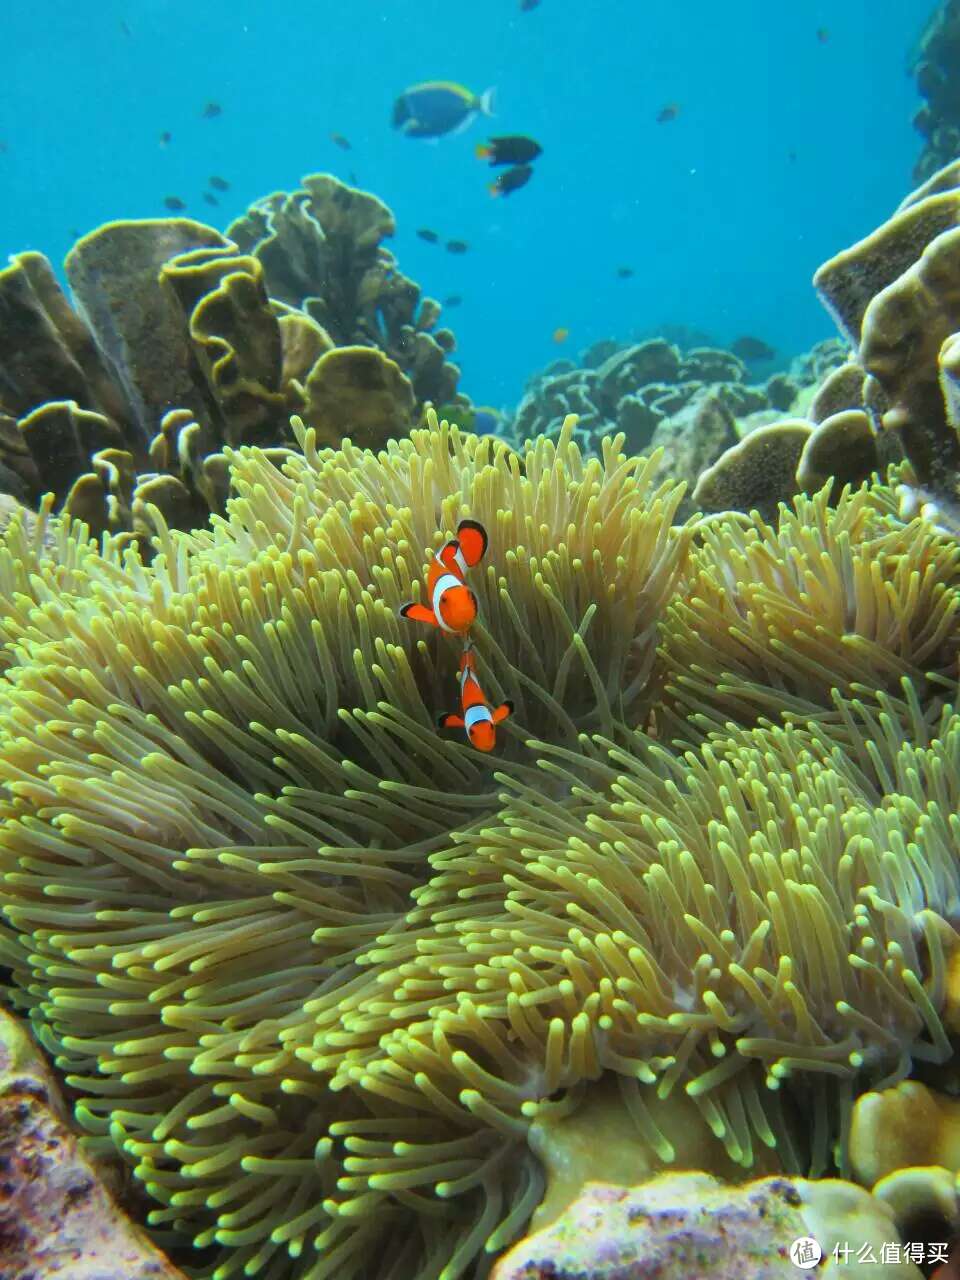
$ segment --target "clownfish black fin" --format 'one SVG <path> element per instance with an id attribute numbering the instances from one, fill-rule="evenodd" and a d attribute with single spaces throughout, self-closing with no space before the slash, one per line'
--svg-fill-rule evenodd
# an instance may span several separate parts
<path id="1" fill-rule="evenodd" d="M 474 567 L 483 557 L 488 547 L 488 535 L 483 525 L 477 521 L 470 519 L 461 520 L 457 528 L 457 537 L 462 555 L 468 567 Z"/>
<path id="2" fill-rule="evenodd" d="M 498 724 L 511 715 L 514 709 L 513 702 L 508 700 L 499 705 L 492 713 L 494 723 Z"/>
<path id="3" fill-rule="evenodd" d="M 432 611 L 421 604 L 413 602 L 408 602 L 399 608 L 399 616 L 414 621 L 422 622 L 435 627 L 439 626 L 439 622 Z"/>

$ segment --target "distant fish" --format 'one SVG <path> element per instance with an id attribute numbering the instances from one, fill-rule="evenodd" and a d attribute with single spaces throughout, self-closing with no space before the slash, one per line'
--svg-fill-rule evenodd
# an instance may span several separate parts
<path id="1" fill-rule="evenodd" d="M 209 178 L 209 186 L 217 191 L 224 192 L 230 190 L 230 183 L 226 180 L 219 176 L 214 175 Z"/>
<path id="2" fill-rule="evenodd" d="M 828 42 L 830 34 L 827 28 L 822 27 L 817 29 L 816 34 L 816 38 L 821 44 L 825 44 Z"/>
<path id="3" fill-rule="evenodd" d="M 796 163 L 797 159 L 797 153 L 794 149 L 790 149 L 787 154 L 788 161 L 791 163 Z"/>
<path id="4" fill-rule="evenodd" d="M 661 108 L 656 117 L 656 122 L 659 124 L 670 122 L 676 119 L 680 111 L 680 105 L 677 103 L 668 103 Z"/>
<path id="5" fill-rule="evenodd" d="M 70 228 L 69 233 L 70 238 L 74 241 L 77 241 L 81 236 L 81 232 L 76 228 Z"/>
<path id="6" fill-rule="evenodd" d="M 463 254 L 467 252 L 469 247 L 468 243 L 460 240 L 451 240 L 446 243 L 446 250 L 455 254 Z"/>
<path id="7" fill-rule="evenodd" d="M 439 237 L 437 233 L 428 228 L 421 228 L 416 230 L 416 235 L 422 240 L 428 243 L 433 244 L 438 243 Z"/>
<path id="8" fill-rule="evenodd" d="M 219 201 L 215 195 L 205 190 L 202 194 L 203 199 L 208 205 L 215 206 L 219 206 Z"/>
<path id="9" fill-rule="evenodd" d="M 166 148 L 172 141 L 172 133 L 169 131 L 163 131 L 159 137 L 159 146 Z"/>
<path id="10" fill-rule="evenodd" d="M 735 340 L 729 348 L 735 355 L 744 360 L 750 362 L 769 361 L 775 357 L 776 351 L 765 342 L 753 336 L 745 335 Z"/>
<path id="11" fill-rule="evenodd" d="M 0 140 L 0 154 L 5 154 L 9 151 L 8 143 L 4 140 Z"/>
<path id="12" fill-rule="evenodd" d="M 222 115 L 223 109 L 221 105 L 215 101 L 208 101 L 205 105 L 201 113 L 202 118 L 207 119 L 213 119 Z"/>
<path id="13" fill-rule="evenodd" d="M 622 279 L 628 279 L 634 277 L 634 269 L 628 266 L 619 266 L 616 271 L 617 278 Z"/>
<path id="14" fill-rule="evenodd" d="M 552 338 L 553 341 L 558 344 L 565 342 L 568 337 L 570 332 L 568 328 L 564 327 L 559 327 L 553 331 Z"/>
<path id="15" fill-rule="evenodd" d="M 493 115 L 495 92 L 491 87 L 479 96 L 460 84 L 438 81 L 419 84 L 404 91 L 395 101 L 392 117 L 392 125 L 410 138 L 436 139 L 447 134 L 458 132 L 468 127 L 478 113 Z"/>
<path id="16" fill-rule="evenodd" d="M 449 308 L 458 307 L 462 301 L 462 296 L 455 294 L 453 294 L 444 299 L 443 304 L 444 306 Z"/>
<path id="17" fill-rule="evenodd" d="M 475 149 L 476 156 L 481 159 L 488 159 L 490 166 L 528 164 L 542 154 L 542 147 L 530 137 L 522 135 L 507 135 L 490 138 L 486 144 L 478 144 Z"/>
<path id="18" fill-rule="evenodd" d="M 119 28 L 122 34 L 128 37 L 132 37 L 133 32 L 129 24 L 124 20 L 120 20 L 119 24 Z"/>
<path id="19" fill-rule="evenodd" d="M 185 202 L 180 198 L 176 196 L 166 196 L 163 202 L 166 208 L 173 212 L 177 212 L 185 210 L 187 206 Z"/>
<path id="20" fill-rule="evenodd" d="M 493 183 L 489 185 L 490 194 L 495 197 L 504 197 L 526 185 L 533 174 L 533 167 L 528 164 L 515 166 L 502 172 Z"/>
<path id="21" fill-rule="evenodd" d="M 528 12 L 538 7 L 540 0 L 520 0 L 520 10 L 524 12 Z"/>
<path id="22" fill-rule="evenodd" d="M 332 131 L 329 135 L 330 140 L 337 146 L 343 150 L 348 151 L 352 149 L 350 141 L 342 134 Z"/>

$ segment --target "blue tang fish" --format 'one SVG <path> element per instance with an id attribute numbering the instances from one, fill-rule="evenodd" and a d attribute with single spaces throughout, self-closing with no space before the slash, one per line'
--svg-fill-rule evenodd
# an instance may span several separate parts
<path id="1" fill-rule="evenodd" d="M 392 123 L 408 137 L 434 139 L 466 129 L 478 113 L 493 115 L 495 91 L 491 87 L 478 96 L 463 86 L 452 82 L 435 81 L 419 84 L 405 90 L 397 99 L 394 105 Z"/>

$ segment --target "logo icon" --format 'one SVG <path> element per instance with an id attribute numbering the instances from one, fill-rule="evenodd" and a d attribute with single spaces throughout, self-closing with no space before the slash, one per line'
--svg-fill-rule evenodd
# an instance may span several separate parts
<path id="1" fill-rule="evenodd" d="M 799 1237 L 793 1241 L 790 1247 L 789 1254 L 792 1263 L 802 1269 L 809 1270 L 817 1267 L 823 1256 L 822 1250 L 816 1239 L 812 1237 Z"/>

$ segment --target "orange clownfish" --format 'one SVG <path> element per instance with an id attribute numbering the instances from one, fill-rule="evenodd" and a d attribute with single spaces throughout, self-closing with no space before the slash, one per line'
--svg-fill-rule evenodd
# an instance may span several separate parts
<path id="1" fill-rule="evenodd" d="M 465 584 L 465 572 L 479 563 L 487 549 L 488 540 L 485 529 L 479 522 L 469 519 L 459 522 L 456 537 L 448 540 L 434 556 L 429 568 L 426 583 L 429 606 L 411 602 L 405 604 L 399 609 L 400 616 L 437 627 L 450 634 L 465 634 L 475 621 L 477 613 L 477 597 Z"/>
<path id="2" fill-rule="evenodd" d="M 492 751 L 496 742 L 496 726 L 508 717 L 513 709 L 513 703 L 507 700 L 494 709 L 487 702 L 476 675 L 476 665 L 471 642 L 466 641 L 460 663 L 459 674 L 461 693 L 462 715 L 446 714 L 439 718 L 438 725 L 442 728 L 465 727 L 470 744 L 476 749 L 485 752 Z"/>

